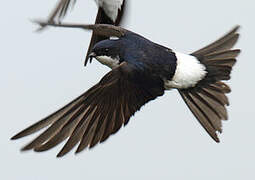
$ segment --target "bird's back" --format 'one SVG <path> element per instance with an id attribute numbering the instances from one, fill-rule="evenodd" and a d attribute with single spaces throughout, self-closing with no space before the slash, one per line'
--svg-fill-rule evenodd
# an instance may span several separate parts
<path id="1" fill-rule="evenodd" d="M 138 67 L 152 74 L 156 74 L 160 76 L 161 78 L 168 79 L 170 80 L 174 74 L 177 60 L 175 55 L 170 48 L 165 47 L 157 44 L 137 34 L 131 32 L 126 35 L 127 36 L 122 37 L 121 41 L 123 41 L 124 50 L 123 55 L 124 60 L 130 63 L 134 64 Z"/>

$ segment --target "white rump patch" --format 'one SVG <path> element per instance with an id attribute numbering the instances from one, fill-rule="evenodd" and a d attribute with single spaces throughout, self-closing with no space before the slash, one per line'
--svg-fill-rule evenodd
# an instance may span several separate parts
<path id="1" fill-rule="evenodd" d="M 199 60 L 196 57 L 189 55 L 176 52 L 174 52 L 176 56 L 177 60 L 177 66 L 175 72 L 175 73 L 171 81 L 167 80 L 165 80 L 165 89 L 180 88 L 178 89 L 193 87 L 197 84 L 197 82 L 203 79 L 207 73 L 206 68 L 203 64 L 201 64 Z"/>
<path id="2" fill-rule="evenodd" d="M 112 21 L 115 22 L 117 18 L 118 14 L 118 10 L 121 10 L 121 7 L 123 3 L 123 0 L 95 0 L 98 6 L 104 9 L 105 12 Z"/>
<path id="3" fill-rule="evenodd" d="M 105 65 L 111 68 L 111 69 L 115 68 L 119 66 L 119 60 L 118 56 L 117 58 L 112 58 L 108 56 L 96 56 L 95 58 L 101 63 L 104 65 Z"/>

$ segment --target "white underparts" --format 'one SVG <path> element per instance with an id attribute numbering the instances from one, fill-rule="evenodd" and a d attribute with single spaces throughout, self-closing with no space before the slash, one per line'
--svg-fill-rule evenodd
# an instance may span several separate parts
<path id="1" fill-rule="evenodd" d="M 116 21 L 118 14 L 118 10 L 121 10 L 121 7 L 123 3 L 123 0 L 95 0 L 98 6 L 102 8 L 103 8 L 103 9 L 108 17 L 114 22 Z"/>
<path id="2" fill-rule="evenodd" d="M 119 57 L 113 58 L 112 58 L 108 56 L 98 56 L 96 57 L 95 57 L 98 61 L 104 65 L 105 65 L 111 68 L 111 69 L 115 68 L 119 66 Z"/>
<path id="3" fill-rule="evenodd" d="M 199 60 L 196 57 L 189 55 L 176 52 L 175 53 L 177 59 L 177 63 L 175 73 L 171 81 L 167 80 L 164 81 L 165 89 L 169 89 L 176 88 L 181 89 L 186 88 L 193 87 L 201 80 L 205 77 L 207 73 L 206 68 L 203 64 L 201 64 Z"/>

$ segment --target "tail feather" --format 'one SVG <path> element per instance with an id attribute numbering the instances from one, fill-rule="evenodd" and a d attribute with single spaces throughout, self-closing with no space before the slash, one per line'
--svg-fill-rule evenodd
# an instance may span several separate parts
<path id="1" fill-rule="evenodd" d="M 238 39 L 239 35 L 239 34 L 235 32 L 237 32 L 239 28 L 239 26 L 234 27 L 231 31 L 221 38 L 207 46 L 191 54 L 197 57 L 198 56 L 203 56 L 211 53 L 225 50 L 229 50 L 230 49 L 234 46 Z"/>
<path id="2" fill-rule="evenodd" d="M 203 127 L 216 142 L 220 142 L 216 132 L 222 132 L 222 120 L 227 120 L 228 116 L 226 106 L 228 106 L 229 102 L 226 94 L 231 92 L 230 87 L 226 84 L 221 81 L 224 80 L 229 80 L 232 68 L 236 62 L 236 57 L 239 55 L 240 51 L 239 49 L 231 50 L 239 38 L 239 34 L 237 32 L 240 26 L 236 26 L 236 27 L 220 39 L 209 45 L 191 54 L 197 58 L 206 68 L 207 75 L 193 87 L 186 89 L 178 89 L 181 96 L 191 111 L 195 116 Z"/>
<path id="3" fill-rule="evenodd" d="M 180 93 L 183 99 L 191 111 L 198 120 L 200 124 L 201 124 L 211 137 L 217 142 L 219 142 L 219 140 L 217 136 L 216 131 L 212 124 L 208 118 L 205 114 L 200 108 L 193 100 L 190 96 L 191 95 L 187 92 L 179 90 Z"/>
<path id="4" fill-rule="evenodd" d="M 206 96 L 210 97 L 211 99 L 215 99 L 216 101 L 222 105 L 229 105 L 229 102 L 227 96 L 223 93 L 218 92 L 213 90 L 208 87 L 209 88 L 201 88 L 202 91 L 200 92 L 202 93 Z"/>
<path id="5" fill-rule="evenodd" d="M 235 58 L 239 55 L 240 51 L 241 50 L 235 49 L 237 50 L 228 50 L 216 52 L 208 54 L 204 56 L 204 61 L 209 61 L 215 59 L 230 58 Z"/>
<path id="6" fill-rule="evenodd" d="M 230 93 L 231 91 L 230 87 L 226 84 L 222 82 L 217 82 L 213 84 L 209 84 L 208 87 L 209 88 L 219 92 L 226 93 Z"/>

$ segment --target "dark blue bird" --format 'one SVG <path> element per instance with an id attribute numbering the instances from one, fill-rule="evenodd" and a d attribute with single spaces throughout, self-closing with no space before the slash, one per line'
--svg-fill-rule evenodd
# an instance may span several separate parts
<path id="1" fill-rule="evenodd" d="M 94 46 L 88 57 L 95 58 L 101 63 L 113 69 L 103 77 L 98 83 L 83 94 L 56 112 L 36 123 L 14 136 L 12 139 L 20 138 L 33 133 L 43 128 L 49 127 L 44 132 L 23 148 L 23 150 L 33 149 L 36 151 L 45 151 L 55 146 L 67 138 L 67 142 L 59 153 L 57 157 L 63 156 L 79 143 L 76 153 L 88 147 L 90 148 L 101 142 L 105 141 L 110 135 L 116 133 L 124 123 L 125 126 L 132 115 L 148 102 L 162 96 L 166 90 L 177 89 L 185 102 L 191 111 L 210 136 L 218 143 L 217 132 L 222 132 L 222 120 L 228 120 L 226 106 L 230 104 L 225 94 L 230 92 L 230 88 L 222 81 L 230 79 L 230 74 L 233 66 L 240 51 L 239 49 L 232 50 L 239 37 L 237 31 L 239 27 L 235 27 L 232 31 L 213 43 L 189 55 L 180 53 L 155 43 L 137 34 L 122 28 L 110 25 L 101 24 L 91 25 L 57 24 L 45 23 L 48 25 L 67 27 L 73 27 L 93 30 L 94 33 L 111 38 L 99 42 Z M 40 22 L 41 26 L 46 24 Z"/>

